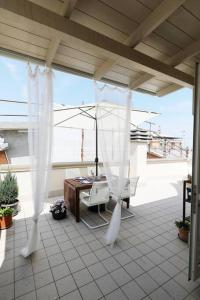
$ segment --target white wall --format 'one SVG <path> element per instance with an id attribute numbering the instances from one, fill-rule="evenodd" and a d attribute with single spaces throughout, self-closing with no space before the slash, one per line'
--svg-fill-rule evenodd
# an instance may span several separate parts
<path id="1" fill-rule="evenodd" d="M 153 160 L 147 160 L 146 167 L 145 165 L 143 170 L 138 164 L 134 170 L 140 172 L 140 181 L 140 185 L 142 185 L 150 179 L 152 180 L 168 178 L 174 178 L 182 180 L 184 178 L 190 173 L 191 175 L 191 163 L 187 161 L 170 161 L 159 159 Z M 49 185 L 49 196 L 58 196 L 63 195 L 63 189 L 64 185 L 63 183 L 65 178 L 70 178 L 78 176 L 85 176 L 90 175 L 90 169 L 94 168 L 94 164 L 89 163 L 79 164 L 81 163 L 73 164 L 62 163 L 60 164 L 54 165 L 51 173 Z M 16 174 L 18 180 L 19 188 L 19 199 L 26 199 L 31 193 L 31 175 L 28 166 L 21 166 L 19 169 L 19 166 L 11 166 L 11 171 Z M 1 173 L 8 170 L 7 168 L 3 169 L 1 166 Z M 144 152 L 138 151 L 137 156 L 139 159 L 139 155 Z M 102 164 L 100 164 L 100 173 L 102 173 Z"/>
<path id="2" fill-rule="evenodd" d="M 130 146 L 130 177 L 139 176 L 141 182 L 141 178 L 145 175 L 147 162 L 147 142 L 141 141 L 131 141 Z"/>
<path id="3" fill-rule="evenodd" d="M 142 141 L 131 141 L 130 150 L 130 177 L 135 176 L 140 176 L 140 181 L 139 179 L 140 184 L 144 183 L 148 179 L 164 178 L 169 177 L 181 179 L 185 178 L 189 174 L 191 174 L 191 161 L 183 160 L 178 160 L 156 159 L 147 159 L 147 143 Z"/>
<path id="4" fill-rule="evenodd" d="M 49 187 L 49 195 L 54 196 L 63 195 L 64 179 L 68 178 L 72 178 L 80 176 L 86 176 L 91 175 L 91 170 L 95 171 L 95 167 L 94 163 L 87 162 L 85 163 L 81 163 L 60 163 L 54 164 L 50 174 Z M 10 165 L 10 169 L 12 173 L 16 175 L 19 187 L 19 198 L 24 198 L 31 194 L 31 174 L 29 170 L 30 167 L 27 165 Z M 0 175 L 3 176 L 8 171 L 8 167 L 5 165 L 0 166 Z M 103 173 L 102 172 L 102 165 L 100 162 L 99 167 L 99 174 Z"/>
<path id="5" fill-rule="evenodd" d="M 183 178 L 187 177 L 188 174 L 191 174 L 191 162 L 190 162 L 186 160 L 171 160 L 155 159 L 147 160 L 147 163 L 145 171 L 145 175 L 146 179 L 150 178 L 171 177 L 175 178 L 174 177 L 178 178 L 182 180 Z"/>

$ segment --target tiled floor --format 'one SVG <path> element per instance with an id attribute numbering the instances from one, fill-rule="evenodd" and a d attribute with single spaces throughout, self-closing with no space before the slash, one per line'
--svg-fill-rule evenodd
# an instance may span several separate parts
<path id="1" fill-rule="evenodd" d="M 41 243 L 40 248 L 30 259 L 25 259 L 19 255 L 20 248 L 26 243 L 28 232 L 31 226 L 31 218 L 27 217 L 30 211 L 28 202 L 24 205 L 25 209 L 20 212 L 16 219 L 12 228 L 1 233 L 1 244 L 0 299 L 5 300 L 15 299 L 22 300 L 48 300 L 52 299 L 73 300 L 90 300 L 103 299 L 112 300 L 167 299 L 185 299 L 189 300 L 200 299 L 199 281 L 194 283 L 187 281 L 188 255 L 188 246 L 177 238 L 177 231 L 174 225 L 174 220 L 180 217 L 182 208 L 181 195 L 181 187 L 178 182 L 175 187 L 179 195 L 132 207 L 136 217 L 122 221 L 119 241 L 113 248 L 105 245 L 104 238 L 106 227 L 95 230 L 90 230 L 82 223 L 77 224 L 70 214 L 67 219 L 60 221 L 54 221 L 48 211 L 48 203 L 45 207 L 46 213 L 41 216 L 40 226 L 41 230 Z M 4 256 L 4 238 L 6 243 L 6 251 Z"/>

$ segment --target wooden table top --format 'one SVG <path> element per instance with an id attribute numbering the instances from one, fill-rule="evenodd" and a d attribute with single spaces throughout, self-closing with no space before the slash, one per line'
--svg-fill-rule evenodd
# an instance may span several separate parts
<path id="1" fill-rule="evenodd" d="M 75 189 L 87 189 L 91 188 L 94 181 L 95 180 L 91 177 L 84 177 L 86 181 L 87 179 L 92 181 L 89 183 L 83 183 L 81 179 L 76 178 L 66 179 L 63 181 L 65 182 L 72 186 Z M 102 181 L 107 179 L 106 178 L 105 176 L 101 178 Z"/>
<path id="2" fill-rule="evenodd" d="M 65 182 L 74 187 L 75 188 L 79 189 L 85 187 L 83 188 L 87 188 L 85 189 L 89 188 L 87 189 L 91 188 L 92 184 L 92 182 L 90 183 L 82 183 L 81 181 L 74 178 L 70 179 L 65 179 L 64 183 Z"/>

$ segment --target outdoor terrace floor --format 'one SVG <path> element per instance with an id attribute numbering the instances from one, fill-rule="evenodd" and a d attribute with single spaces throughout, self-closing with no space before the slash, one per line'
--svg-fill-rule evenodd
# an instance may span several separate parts
<path id="1" fill-rule="evenodd" d="M 15 219 L 13 227 L 6 231 L 1 231 L 1 242 L 0 299 L 5 300 L 16 299 L 25 300 L 45 300 L 49 299 L 76 300 L 82 299 L 87 300 L 106 299 L 111 300 L 168 299 L 185 299 L 189 300 L 200 299 L 199 281 L 194 283 L 187 281 L 188 261 L 188 245 L 178 239 L 174 221 L 182 215 L 182 182 L 174 180 L 155 180 L 145 185 L 141 184 L 138 188 L 136 197 L 132 199 L 132 209 L 136 217 L 122 221 L 119 240 L 113 248 L 105 245 L 104 238 L 106 227 L 90 231 L 83 223 L 76 223 L 72 215 L 69 215 L 67 219 L 60 221 L 53 220 L 49 210 L 49 203 L 45 203 L 44 213 L 41 217 L 40 223 L 41 233 L 41 241 L 40 248 L 30 259 L 25 259 L 19 254 L 20 248 L 26 244 L 27 234 L 31 226 L 31 210 L 29 201 L 22 201 L 22 210 Z"/>

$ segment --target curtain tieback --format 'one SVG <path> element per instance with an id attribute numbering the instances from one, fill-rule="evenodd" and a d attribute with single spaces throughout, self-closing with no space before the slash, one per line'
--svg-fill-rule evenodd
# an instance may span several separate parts
<path id="1" fill-rule="evenodd" d="M 33 218 L 33 221 L 36 225 L 38 223 L 39 219 L 37 218 Z"/>

